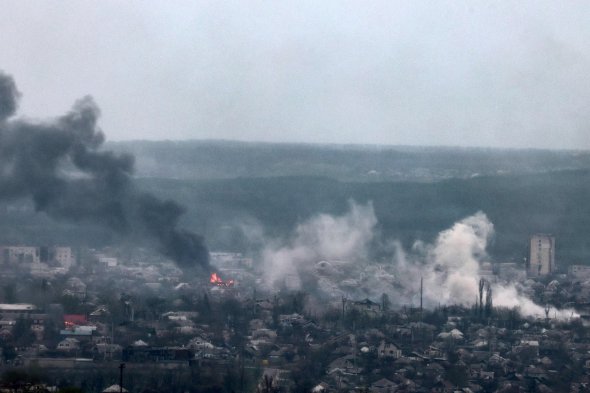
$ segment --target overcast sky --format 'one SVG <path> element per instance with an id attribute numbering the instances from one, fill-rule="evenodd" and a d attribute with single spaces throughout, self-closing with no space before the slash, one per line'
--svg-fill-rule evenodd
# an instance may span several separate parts
<path id="1" fill-rule="evenodd" d="M 14 77 L 23 95 L 19 115 L 40 118 L 62 114 L 81 96 L 92 94 L 102 111 L 101 125 L 110 140 L 137 139 L 231 139 L 255 141 L 561 148 L 590 149 L 590 2 L 586 1 L 391 1 L 189 1 L 43 1 L 3 0 L 0 9 L 0 68 Z"/>

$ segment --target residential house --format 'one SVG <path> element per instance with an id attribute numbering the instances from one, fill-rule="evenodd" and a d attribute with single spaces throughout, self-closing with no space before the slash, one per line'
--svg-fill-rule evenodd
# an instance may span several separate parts
<path id="1" fill-rule="evenodd" d="M 383 378 L 371 384 L 371 387 L 370 391 L 376 393 L 390 393 L 395 392 L 398 386 L 397 384 L 390 380 L 385 378 Z"/>
<path id="2" fill-rule="evenodd" d="M 362 370 L 361 368 L 356 366 L 353 355 L 347 355 L 336 359 L 329 364 L 327 373 L 332 374 L 336 373 L 348 375 L 355 375 L 359 374 Z"/>
<path id="3" fill-rule="evenodd" d="M 57 348 L 56 348 L 58 351 L 69 352 L 75 351 L 80 349 L 80 341 L 74 338 L 68 337 L 58 343 Z"/>
<path id="4" fill-rule="evenodd" d="M 346 306 L 348 310 L 356 310 L 362 313 L 367 315 L 374 316 L 381 312 L 381 304 L 374 302 L 367 298 L 361 301 L 347 301 Z"/>
<path id="5" fill-rule="evenodd" d="M 378 347 L 377 355 L 379 359 L 396 359 L 401 358 L 402 352 L 395 344 L 391 343 L 386 343 L 383 339 Z"/>

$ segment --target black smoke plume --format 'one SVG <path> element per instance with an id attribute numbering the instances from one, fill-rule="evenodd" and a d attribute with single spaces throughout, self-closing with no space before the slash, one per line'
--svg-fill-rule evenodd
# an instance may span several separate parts
<path id="1" fill-rule="evenodd" d="M 138 191 L 134 186 L 132 178 L 134 159 L 132 155 L 118 154 L 100 149 L 104 141 L 104 135 L 97 125 L 99 110 L 90 96 L 80 99 L 67 114 L 48 122 L 36 122 L 13 118 L 18 106 L 20 94 L 12 77 L 0 72 L 0 199 L 31 198 L 37 211 L 41 211 L 56 219 L 78 222 L 84 221 L 101 224 L 123 235 L 146 237 L 155 240 L 160 251 L 183 267 L 199 265 L 208 268 L 209 254 L 202 237 L 177 227 L 184 208 L 172 201 L 163 201 L 152 195 Z"/>

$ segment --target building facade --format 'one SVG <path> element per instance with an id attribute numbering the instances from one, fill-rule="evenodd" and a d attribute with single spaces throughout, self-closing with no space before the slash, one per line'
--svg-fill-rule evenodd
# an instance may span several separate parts
<path id="1" fill-rule="evenodd" d="M 43 247 L 31 246 L 0 246 L 0 263 L 17 265 L 15 264 L 35 264 L 53 262 L 57 263 L 58 265 L 69 269 L 75 263 L 75 258 L 71 248 L 61 246 L 51 247 L 41 246 Z"/>
<path id="2" fill-rule="evenodd" d="M 586 265 L 570 265 L 568 269 L 568 275 L 571 280 L 576 281 L 584 281 L 590 279 L 590 266 Z"/>
<path id="3" fill-rule="evenodd" d="M 23 303 L 6 303 L 0 304 L 0 317 L 5 320 L 14 320 L 22 318 L 25 319 L 29 319 L 31 315 L 37 310 L 33 304 Z"/>
<path id="4" fill-rule="evenodd" d="M 527 272 L 529 276 L 534 277 L 541 276 L 554 273 L 556 269 L 555 262 L 555 239 L 553 236 L 544 234 L 537 234 L 530 237 L 530 252 Z"/>
<path id="5" fill-rule="evenodd" d="M 53 259 L 63 267 L 70 269 L 69 268 L 73 265 L 75 260 L 71 247 L 57 246 L 52 248 L 52 255 Z"/>
<path id="6" fill-rule="evenodd" d="M 37 263 L 40 263 L 40 247 L 22 246 L 5 246 L 1 248 L 1 258 L 3 263 L 8 264 Z"/>

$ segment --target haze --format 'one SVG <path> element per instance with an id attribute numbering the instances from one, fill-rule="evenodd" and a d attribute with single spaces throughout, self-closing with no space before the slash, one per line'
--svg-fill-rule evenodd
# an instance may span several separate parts
<path id="1" fill-rule="evenodd" d="M 426 2 L 275 2 L 257 1 L 167 2 L 137 1 L 63 1 L 57 2 L 3 1 L 0 16 L 0 69 L 14 76 L 23 94 L 19 114 L 42 118 L 63 114 L 77 98 L 91 93 L 102 110 L 101 125 L 110 140 L 147 139 L 224 139 L 254 141 L 371 144 L 434 145 L 589 149 L 590 114 L 586 108 L 590 98 L 589 58 L 590 3 L 530 1 L 498 2 L 446 1 Z"/>

